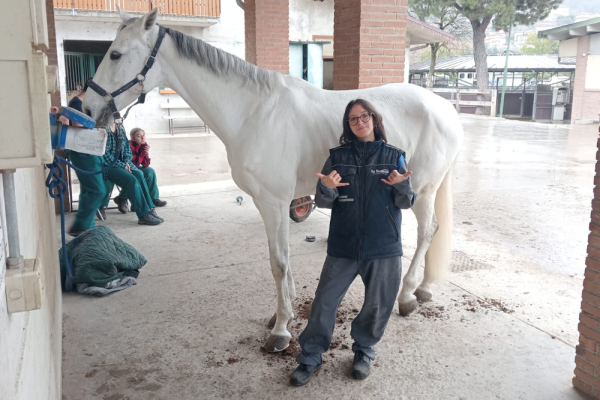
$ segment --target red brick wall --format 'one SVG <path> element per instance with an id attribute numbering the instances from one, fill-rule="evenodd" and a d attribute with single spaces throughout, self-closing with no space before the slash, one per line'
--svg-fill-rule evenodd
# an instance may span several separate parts
<path id="1" fill-rule="evenodd" d="M 407 0 L 334 0 L 334 89 L 338 90 L 374 87 L 393 82 L 404 82 L 404 66 L 406 51 L 407 17 Z"/>
<path id="2" fill-rule="evenodd" d="M 57 51 L 56 34 L 55 28 L 54 7 L 53 0 L 46 0 L 47 22 L 48 29 L 49 49 L 45 52 L 48 58 L 48 65 L 58 65 L 57 55 Z M 52 106 L 61 106 L 60 93 L 61 92 L 57 91 L 51 95 L 51 102 Z"/>
<path id="3" fill-rule="evenodd" d="M 585 84 L 588 57 L 582 54 L 589 54 L 589 36 L 578 37 L 576 65 L 574 84 L 573 103 L 572 107 L 571 122 L 575 122 L 579 120 L 587 120 L 598 121 L 598 113 L 600 113 L 600 90 L 586 89 Z"/>
<path id="4" fill-rule="evenodd" d="M 597 143 L 598 149 L 596 157 L 596 175 L 594 179 L 594 198 L 592 202 L 592 207 L 590 229 L 591 233 L 588 238 L 588 244 L 585 274 L 583 288 L 579 328 L 580 337 L 579 344 L 576 348 L 576 354 L 575 361 L 576 365 L 573 385 L 585 393 L 595 398 L 600 399 L 600 138 Z"/>
<path id="5" fill-rule="evenodd" d="M 244 5 L 245 17 L 245 42 L 246 60 L 260 67 L 286 74 L 289 74 L 289 0 L 246 0 Z"/>

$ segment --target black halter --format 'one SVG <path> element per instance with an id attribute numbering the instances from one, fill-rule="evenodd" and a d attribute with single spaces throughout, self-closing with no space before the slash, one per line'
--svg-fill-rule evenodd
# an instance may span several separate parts
<path id="1" fill-rule="evenodd" d="M 158 37 L 150 56 L 146 60 L 145 64 L 141 72 L 133 79 L 118 89 L 111 93 L 108 92 L 97 84 L 92 79 L 88 81 L 88 86 L 105 99 L 113 115 L 116 125 L 122 124 L 130 109 L 135 105 L 139 103 L 144 103 L 146 94 L 143 90 L 143 83 L 147 73 L 152 67 L 161 44 L 166 32 L 166 28 L 160 25 Z M 115 104 L 114 98 L 120 95 L 138 83 L 142 86 L 142 91 L 136 103 L 129 107 L 123 118 L 121 116 Z"/>

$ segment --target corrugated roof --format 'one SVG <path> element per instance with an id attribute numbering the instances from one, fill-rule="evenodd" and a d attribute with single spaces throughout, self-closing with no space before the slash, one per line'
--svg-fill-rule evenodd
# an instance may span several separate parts
<path id="1" fill-rule="evenodd" d="M 522 72 L 535 71 L 575 71 L 575 65 L 564 63 L 571 61 L 566 57 L 561 58 L 561 62 L 559 64 L 558 55 L 515 55 L 509 57 L 508 71 Z M 435 72 L 462 71 L 475 71 L 475 64 L 473 55 L 466 56 L 444 57 L 436 60 Z M 489 72 L 496 72 L 504 70 L 505 60 L 505 56 L 487 56 L 488 68 Z M 429 71 L 430 60 L 426 60 L 410 65 L 410 72 Z"/>

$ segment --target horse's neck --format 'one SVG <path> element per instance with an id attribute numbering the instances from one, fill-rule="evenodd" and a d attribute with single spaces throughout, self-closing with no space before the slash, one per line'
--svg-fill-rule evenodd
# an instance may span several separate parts
<path id="1" fill-rule="evenodd" d="M 263 90 L 259 90 L 251 85 L 243 86 L 238 78 L 215 74 L 191 60 L 180 57 L 172 41 L 165 38 L 166 45 L 164 51 L 163 84 L 175 90 L 222 141 L 227 145 L 231 142 L 242 132 L 244 122 L 253 117 L 267 103 L 267 93 Z"/>

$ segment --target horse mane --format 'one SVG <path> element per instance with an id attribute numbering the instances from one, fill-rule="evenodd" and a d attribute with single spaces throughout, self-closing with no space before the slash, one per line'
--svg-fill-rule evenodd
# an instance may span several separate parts
<path id="1" fill-rule="evenodd" d="M 241 77 L 247 82 L 251 82 L 270 91 L 276 77 L 276 73 L 260 68 L 229 53 L 215 47 L 199 39 L 184 34 L 171 28 L 166 28 L 166 32 L 172 37 L 180 56 L 196 62 L 199 65 L 205 67 L 210 71 L 219 76 Z"/>

